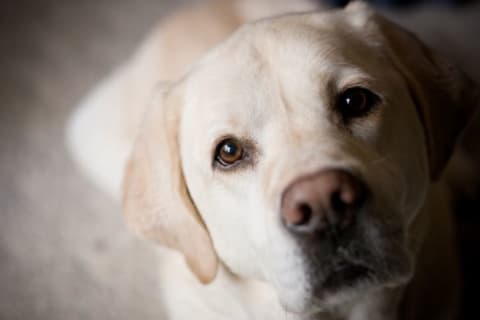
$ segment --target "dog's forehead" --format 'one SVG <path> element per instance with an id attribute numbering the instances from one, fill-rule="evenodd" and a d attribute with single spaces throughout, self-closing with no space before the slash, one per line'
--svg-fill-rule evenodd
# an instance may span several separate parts
<path id="1" fill-rule="evenodd" d="M 326 98 L 329 85 L 335 84 L 348 78 L 367 77 L 382 69 L 380 61 L 361 38 L 361 34 L 356 32 L 342 20 L 338 13 L 330 14 L 311 13 L 286 16 L 262 21 L 244 26 L 225 42 L 207 55 L 190 76 L 187 82 L 186 95 L 187 109 L 194 113 L 197 122 L 206 122 L 207 128 L 219 122 L 226 123 L 230 126 L 235 125 L 256 127 L 266 118 L 274 122 L 273 114 L 278 114 L 278 108 L 288 104 L 287 100 L 294 101 L 295 108 L 308 105 L 308 101 L 317 103 L 319 99 Z M 309 109 L 294 111 L 308 117 Z"/>
<path id="2" fill-rule="evenodd" d="M 323 65 L 348 63 L 348 60 L 359 54 L 359 50 L 364 51 L 365 43 L 359 39 L 363 36 L 343 20 L 338 18 L 338 14 L 328 13 L 311 13 L 309 14 L 298 14 L 279 17 L 245 25 L 220 45 L 209 53 L 199 64 L 195 73 L 197 77 L 228 79 L 231 75 L 248 73 L 256 75 L 254 71 L 266 69 L 260 67 L 269 67 L 275 70 L 281 70 L 293 66 L 301 70 L 324 62 Z"/>

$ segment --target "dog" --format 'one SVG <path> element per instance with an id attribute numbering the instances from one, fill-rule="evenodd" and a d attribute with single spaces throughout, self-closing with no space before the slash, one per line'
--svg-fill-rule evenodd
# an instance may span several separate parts
<path id="1" fill-rule="evenodd" d="M 457 308 L 459 280 L 448 191 L 442 174 L 459 136 L 478 104 L 479 90 L 471 79 L 408 32 L 376 12 L 363 2 L 353 2 L 343 9 L 309 11 L 316 6 L 307 1 L 255 2 L 229 2 L 219 1 L 185 10 L 165 20 L 140 48 L 133 58 L 93 91 L 78 107 L 69 125 L 69 145 L 78 162 L 101 187 L 123 203 L 126 220 L 135 231 L 166 249 L 159 250 L 162 307 L 168 319 L 308 319 L 331 320 L 455 319 Z"/>

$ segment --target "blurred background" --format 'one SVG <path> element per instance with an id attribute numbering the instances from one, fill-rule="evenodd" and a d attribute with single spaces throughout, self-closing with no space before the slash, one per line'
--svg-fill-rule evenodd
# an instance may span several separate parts
<path id="1" fill-rule="evenodd" d="M 156 22 L 175 8 L 193 2 L 185 0 L 62 0 L 0 0 L 0 319 L 60 320 L 71 319 L 161 319 L 153 246 L 132 236 L 124 225 L 120 210 L 111 200 L 96 189 L 76 168 L 65 147 L 64 134 L 66 120 L 77 102 L 100 80 L 116 66 L 130 56 L 144 36 Z M 400 0 L 373 1 L 396 20 L 413 30 L 431 45 L 442 51 L 466 70 L 474 79 L 480 80 L 480 5 L 473 1 L 468 3 L 451 0 L 416 2 L 412 0 L 404 3 Z M 475 242 L 468 236 L 478 229 L 478 221 L 470 204 L 466 202 L 461 209 L 469 214 L 459 215 L 460 235 L 468 245 L 462 245 L 467 275 L 477 271 Z M 466 310 L 475 306 L 474 295 L 465 296 Z M 469 276 L 467 286 L 473 291 L 479 282 Z M 329 4 L 340 5 L 345 1 L 330 0 Z M 477 319 L 465 313 L 464 319 Z"/>

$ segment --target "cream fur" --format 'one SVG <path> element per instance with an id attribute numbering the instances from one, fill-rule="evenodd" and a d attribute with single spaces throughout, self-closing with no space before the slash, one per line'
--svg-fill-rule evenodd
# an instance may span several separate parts
<path id="1" fill-rule="evenodd" d="M 309 2 L 260 2 L 246 1 L 202 6 L 179 13 L 160 25 L 131 60 L 85 99 L 72 118 L 69 133 L 70 145 L 79 162 L 101 187 L 118 199 L 123 174 L 126 170 L 124 201 L 127 219 L 140 234 L 177 251 L 161 250 L 161 259 L 162 302 L 170 319 L 346 319 L 353 320 L 398 319 L 399 304 L 403 301 L 405 319 L 421 319 L 415 311 L 424 297 L 417 292 L 429 292 L 419 253 L 440 264 L 449 276 L 443 279 L 443 288 L 455 292 L 455 263 L 444 261 L 445 256 L 454 256 L 450 242 L 453 238 L 447 211 L 431 207 L 431 200 L 444 193 L 441 182 L 431 188 L 432 152 L 445 149 L 433 134 L 430 126 L 445 125 L 431 120 L 433 93 L 420 84 L 438 70 L 420 53 L 411 56 L 416 64 L 427 65 L 419 76 L 409 61 L 392 49 L 397 44 L 410 47 L 413 52 L 423 52 L 419 42 L 379 16 L 363 4 L 355 3 L 341 11 L 294 14 L 247 24 L 227 38 L 236 27 L 253 18 L 314 8 Z M 371 209 L 389 229 L 403 231 L 401 256 L 405 266 L 398 275 L 381 284 L 351 289 L 316 301 L 309 290 L 310 280 L 305 270 L 307 264 L 297 244 L 280 223 L 278 217 L 280 194 L 296 177 L 331 167 L 352 170 L 365 179 L 376 199 Z M 350 127 L 348 135 L 331 120 L 332 93 L 354 85 L 371 88 L 381 96 L 383 103 L 380 110 Z M 227 173 L 211 171 L 212 149 L 218 139 L 227 135 L 233 135 L 254 140 L 262 151 L 254 166 Z M 456 93 L 471 84 L 455 71 L 454 88 L 444 88 L 453 103 L 445 107 L 446 119 L 464 105 Z M 451 304 L 445 303 L 441 313 L 453 317 L 455 305 L 453 297 Z M 444 236 L 446 254 L 438 256 L 434 248 Z M 423 110 L 420 117 L 417 102 L 412 96 L 420 98 Z M 160 91 L 155 99 L 150 99 L 152 91 Z M 164 80 L 174 83 L 155 86 Z M 220 46 L 207 50 L 224 39 Z M 129 153 L 132 158 L 125 170 Z M 420 83 L 413 86 L 411 78 Z"/>

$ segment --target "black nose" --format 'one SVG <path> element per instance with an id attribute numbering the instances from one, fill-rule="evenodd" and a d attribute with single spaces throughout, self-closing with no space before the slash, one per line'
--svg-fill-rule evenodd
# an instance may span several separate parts
<path id="1" fill-rule="evenodd" d="M 334 230 L 339 233 L 354 224 L 356 214 L 361 207 L 365 202 L 367 195 L 367 190 L 364 184 L 357 178 L 345 171 L 341 170 L 326 170 L 313 175 L 300 178 L 288 186 L 282 197 L 282 218 L 287 228 L 294 233 L 306 235 L 314 233 L 323 233 L 329 230 Z"/>

